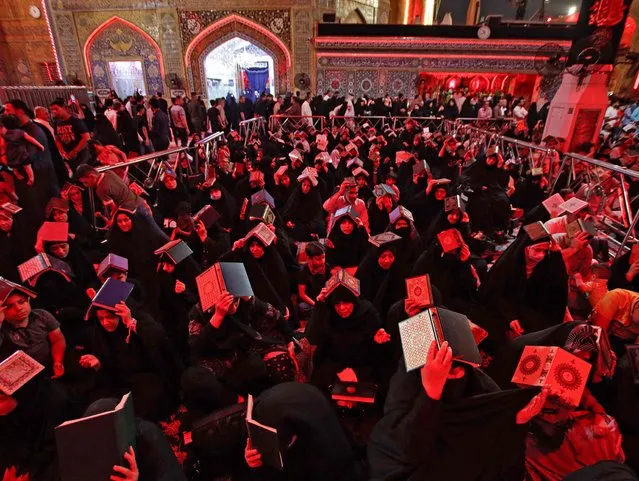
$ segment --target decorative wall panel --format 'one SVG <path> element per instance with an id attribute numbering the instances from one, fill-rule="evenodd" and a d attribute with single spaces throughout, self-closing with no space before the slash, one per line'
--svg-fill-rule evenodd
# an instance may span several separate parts
<path id="1" fill-rule="evenodd" d="M 388 94 L 394 96 L 400 93 L 412 97 L 415 93 L 415 81 L 420 72 L 486 72 L 535 73 L 532 60 L 525 57 L 519 58 L 500 58 L 492 57 L 470 58 L 453 58 L 444 56 L 421 58 L 415 55 L 411 56 L 370 54 L 349 55 L 336 53 L 326 54 L 319 53 L 317 63 L 317 90 L 323 92 L 328 89 L 339 90 L 344 94 L 350 93 L 356 96 L 365 95 L 376 97 Z"/>
<path id="2" fill-rule="evenodd" d="M 110 88 L 108 62 L 116 60 L 138 60 L 142 61 L 147 92 L 164 91 L 162 75 L 162 60 L 160 51 L 140 32 L 120 21 L 116 20 L 101 30 L 91 39 L 87 49 L 88 61 L 93 83 L 94 89 L 105 89 Z"/>
<path id="3" fill-rule="evenodd" d="M 252 21 L 265 27 L 282 40 L 290 49 L 291 43 L 291 22 L 289 10 L 235 10 L 201 10 L 197 11 L 187 10 L 183 10 L 179 11 L 179 20 L 183 45 L 185 47 L 201 32 L 208 26 L 225 17 L 231 15 L 237 15 L 247 18 Z"/>
<path id="4" fill-rule="evenodd" d="M 294 58 L 293 65 L 295 74 L 301 73 L 312 74 L 312 50 L 311 41 L 313 34 L 312 11 L 306 10 L 298 10 L 294 16 Z"/>
<path id="5" fill-rule="evenodd" d="M 54 13 L 53 18 L 60 49 L 58 53 L 63 59 L 64 68 L 66 72 L 63 72 L 63 78 L 65 73 L 77 76 L 80 80 L 87 81 L 86 71 L 82 61 L 82 48 L 79 42 L 75 25 L 72 13 Z"/>

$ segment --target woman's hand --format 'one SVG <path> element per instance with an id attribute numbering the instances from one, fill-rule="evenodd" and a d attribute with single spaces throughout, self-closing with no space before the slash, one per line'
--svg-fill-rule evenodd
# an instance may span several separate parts
<path id="1" fill-rule="evenodd" d="M 378 344 L 384 344 L 390 341 L 391 340 L 391 336 L 382 328 L 381 328 L 375 333 L 374 338 L 374 342 Z"/>
<path id="2" fill-rule="evenodd" d="M 246 463 L 250 468 L 254 469 L 258 468 L 262 466 L 262 462 L 261 455 L 257 449 L 253 449 L 251 442 L 249 437 L 246 445 L 244 454 Z"/>
<path id="3" fill-rule="evenodd" d="M 438 351 L 436 341 L 433 341 L 428 351 L 426 363 L 421 369 L 421 375 L 422 385 L 428 397 L 434 400 L 440 400 L 443 392 L 444 387 L 451 369 L 453 357 L 452 350 L 446 340 Z"/>
<path id="4" fill-rule="evenodd" d="M 194 229 L 199 238 L 200 238 L 201 242 L 205 241 L 208 235 L 207 231 L 202 221 L 201 220 L 196 223 L 195 224 Z"/>
<path id="5" fill-rule="evenodd" d="M 544 405 L 546 400 L 549 393 L 549 389 L 545 386 L 540 393 L 531 399 L 529 403 L 517 413 L 516 418 L 517 424 L 521 425 L 527 423 L 540 413 Z"/>
<path id="6" fill-rule="evenodd" d="M 113 465 L 113 470 L 117 473 L 119 473 L 119 475 L 114 474 L 110 476 L 110 481 L 137 481 L 139 478 L 139 472 L 135 456 L 135 453 L 132 447 L 129 447 L 129 449 L 124 455 L 125 460 L 129 463 L 129 469 L 118 465 Z"/>
<path id="7" fill-rule="evenodd" d="M 238 250 L 242 249 L 245 245 L 246 242 L 244 238 L 236 240 L 233 245 L 232 250 Z"/>
<path id="8" fill-rule="evenodd" d="M 115 314 L 120 317 L 123 323 L 127 328 L 131 328 L 135 324 L 133 319 L 129 308 L 124 301 L 120 301 L 115 307 Z"/>
<path id="9" fill-rule="evenodd" d="M 175 287 L 175 293 L 180 294 L 185 292 L 186 288 L 185 284 L 179 280 L 176 280 Z"/>
<path id="10" fill-rule="evenodd" d="M 18 475 L 17 473 L 17 469 L 14 465 L 10 467 L 6 468 L 3 476 L 2 481 L 30 481 L 29 473 Z"/>
<path id="11" fill-rule="evenodd" d="M 96 371 L 100 369 L 101 364 L 98 358 L 92 354 L 88 354 L 80 357 L 79 362 L 80 366 L 84 368 L 88 368 L 95 369 Z"/>

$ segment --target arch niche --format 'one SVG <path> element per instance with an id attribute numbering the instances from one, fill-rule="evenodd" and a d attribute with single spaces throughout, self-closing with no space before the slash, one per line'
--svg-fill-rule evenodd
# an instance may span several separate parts
<path id="1" fill-rule="evenodd" d="M 276 93 L 283 93 L 289 90 L 290 81 L 291 55 L 285 44 L 274 34 L 264 27 L 244 17 L 237 15 L 230 15 L 211 24 L 196 36 L 188 45 L 185 55 L 185 64 L 191 75 L 191 90 L 199 92 L 207 92 L 204 62 L 208 54 L 223 43 L 235 37 L 241 38 L 257 46 L 270 55 L 274 63 L 275 80 L 274 82 Z"/>
<path id="2" fill-rule="evenodd" d="M 164 69 L 161 51 L 158 45 L 152 37 L 138 26 L 119 17 L 114 16 L 102 24 L 91 33 L 84 45 L 83 53 L 86 68 L 95 90 L 112 88 L 113 82 L 110 71 L 110 62 L 140 62 L 146 93 L 150 95 L 158 91 L 163 92 L 164 88 L 163 80 L 164 76 Z"/>

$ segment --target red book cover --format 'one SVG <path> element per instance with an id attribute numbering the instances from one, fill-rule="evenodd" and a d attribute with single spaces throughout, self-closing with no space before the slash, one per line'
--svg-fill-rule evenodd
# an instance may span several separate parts
<path id="1" fill-rule="evenodd" d="M 550 394 L 557 397 L 563 403 L 569 406 L 576 407 L 580 401 L 592 366 L 587 362 L 558 347 L 536 346 L 526 346 L 524 350 L 512 380 L 516 384 L 528 386 L 545 386 L 549 388 Z"/>

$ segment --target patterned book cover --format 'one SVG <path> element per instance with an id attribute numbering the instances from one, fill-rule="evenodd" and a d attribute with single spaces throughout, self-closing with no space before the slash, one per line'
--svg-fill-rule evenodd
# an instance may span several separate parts
<path id="1" fill-rule="evenodd" d="M 51 265 L 48 256 L 45 254 L 40 254 L 35 256 L 23 263 L 18 266 L 18 270 L 21 277 L 21 281 L 25 282 L 33 278 L 51 267 Z"/>
<path id="2" fill-rule="evenodd" d="M 433 306 L 434 302 L 429 275 L 425 275 L 416 277 L 408 278 L 406 280 L 407 298 L 413 302 L 416 306 L 423 307 L 428 307 Z"/>
<path id="3" fill-rule="evenodd" d="M 17 351 L 0 364 L 0 390 L 5 394 L 10 396 L 23 386 L 45 368 L 42 365 L 22 351 Z"/>
<path id="4" fill-rule="evenodd" d="M 223 278 L 221 274 L 219 262 L 197 276 L 196 280 L 202 311 L 202 312 L 206 312 L 214 306 L 216 301 L 222 294 L 225 289 Z"/>
<path id="5" fill-rule="evenodd" d="M 430 311 L 424 311 L 410 318 L 399 323 L 399 330 L 407 372 L 422 367 L 426 362 L 428 351 L 432 342 L 436 340 L 436 336 Z"/>
<path id="6" fill-rule="evenodd" d="M 548 386 L 551 395 L 556 396 L 564 404 L 575 407 L 579 404 L 592 366 L 585 361 L 558 347 L 536 346 L 526 346 L 524 350 L 512 380 L 516 384 L 532 386 Z"/>

